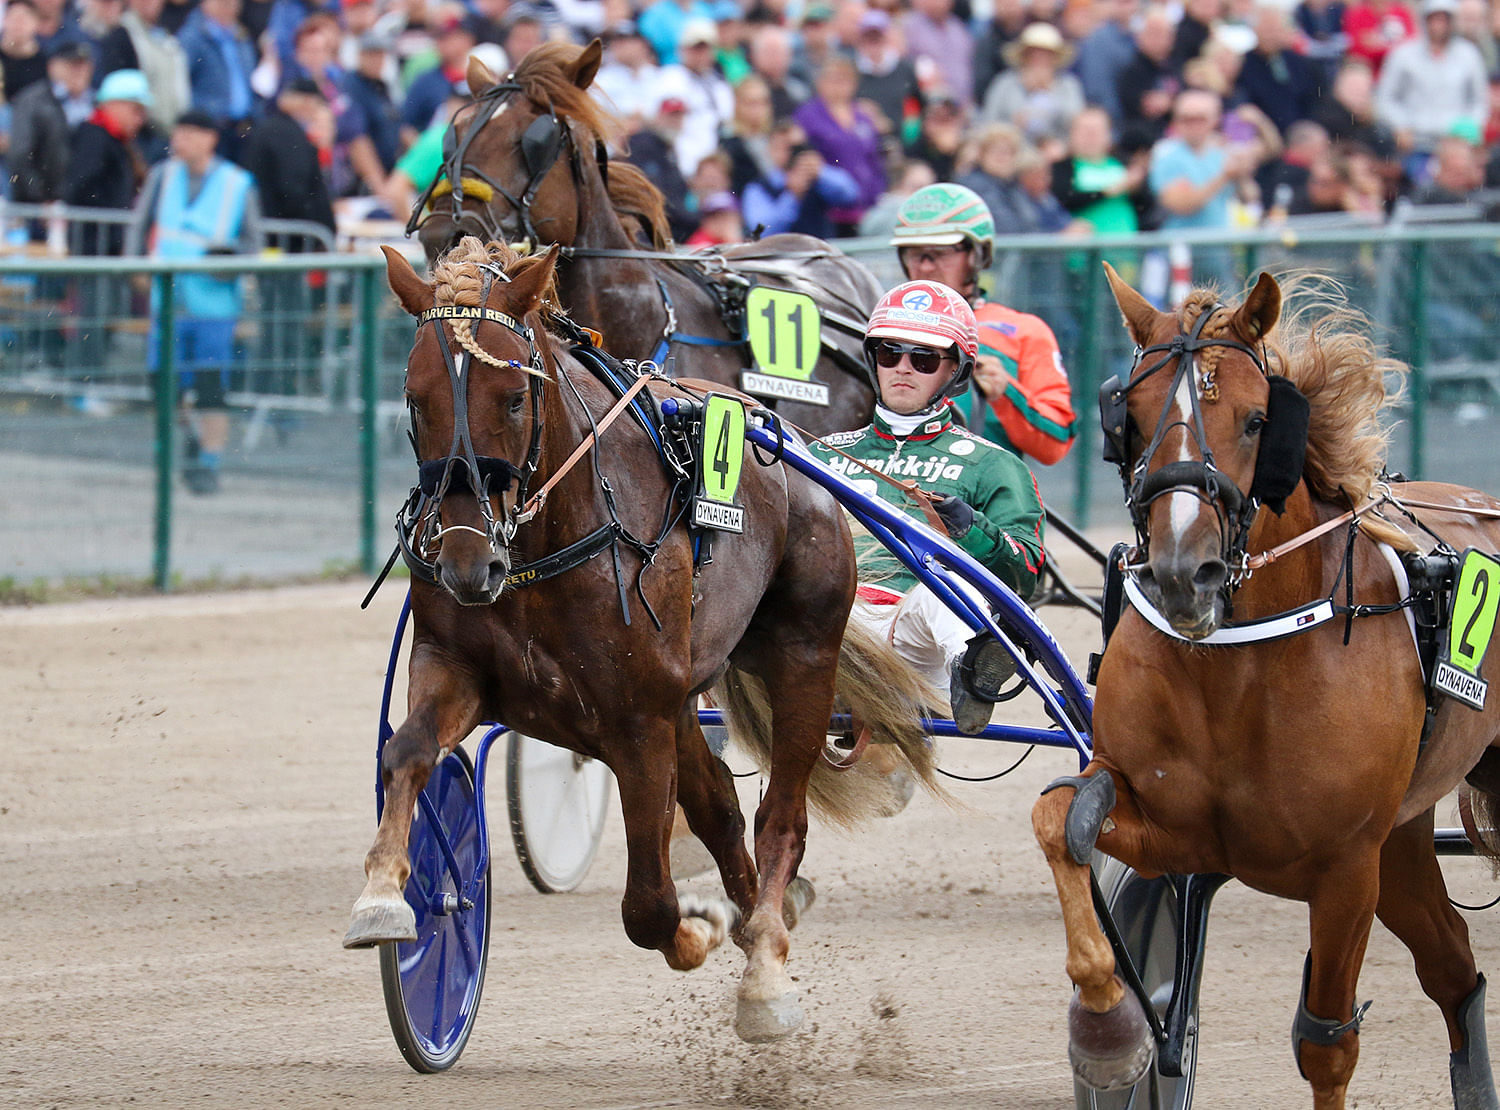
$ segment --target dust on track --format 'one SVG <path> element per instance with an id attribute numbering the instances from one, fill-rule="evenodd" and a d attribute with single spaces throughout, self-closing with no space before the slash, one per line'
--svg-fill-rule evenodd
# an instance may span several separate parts
<path id="1" fill-rule="evenodd" d="M 1063 942 L 1048 874 L 1029 832 L 1029 809 L 1042 783 L 1073 768 L 1065 753 L 1039 751 L 1007 780 L 952 785 L 958 809 L 918 796 L 906 813 L 850 834 L 815 824 L 803 872 L 817 883 L 819 902 L 793 937 L 792 965 L 808 1015 L 802 1032 L 778 1046 L 742 1045 L 729 1027 L 740 954 L 730 947 L 687 976 L 626 942 L 618 919 L 624 832 L 613 812 L 598 860 L 578 893 L 541 897 L 528 886 L 503 839 L 495 841 L 490 967 L 475 1033 L 459 1065 L 442 1077 L 415 1076 L 402 1061 L 387 1030 L 375 954 L 339 948 L 373 828 L 373 749 L 379 692 L 401 590 L 389 585 L 369 612 L 358 610 L 360 584 L 0 611 L 0 702 L 7 725 L 0 772 L 0 932 L 10 939 L 0 969 L 0 1106 L 315 1106 L 440 1102 L 451 1107 L 1072 1107 L 1065 1049 Z M 1230 887 L 1219 898 L 1209 932 L 1197 1106 L 1304 1107 L 1311 1100 L 1291 1061 L 1288 1034 L 1306 936 L 1305 909 Z M 1436 1009 L 1420 994 L 1405 950 L 1377 927 L 1359 990 L 1372 998 L 1350 1104 L 1362 1108 L 1449 1106 L 1446 1039 Z M 1097 625 L 1080 612 L 1049 607 L 1042 616 L 1078 664 L 1096 647 Z M 1014 750 L 958 741 L 943 747 L 943 764 L 971 774 L 999 770 Z M 1469 860 L 1444 862 L 1456 897 L 1474 903 L 1491 897 L 1489 870 Z M 1469 915 L 1482 968 L 1498 968 L 1495 918 Z M 757 779 L 741 780 L 746 806 L 756 803 Z"/>

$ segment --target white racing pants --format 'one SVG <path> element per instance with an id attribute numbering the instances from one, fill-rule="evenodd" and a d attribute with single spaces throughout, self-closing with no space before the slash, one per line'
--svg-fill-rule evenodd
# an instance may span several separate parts
<path id="1" fill-rule="evenodd" d="M 891 643 L 897 653 L 915 668 L 946 699 L 950 686 L 950 674 L 953 660 L 962 656 L 973 633 L 969 626 L 946 606 L 926 585 L 919 583 L 904 595 L 873 585 L 861 585 L 850 616 Z M 961 580 L 951 580 L 981 608 L 987 605 L 977 591 Z"/>

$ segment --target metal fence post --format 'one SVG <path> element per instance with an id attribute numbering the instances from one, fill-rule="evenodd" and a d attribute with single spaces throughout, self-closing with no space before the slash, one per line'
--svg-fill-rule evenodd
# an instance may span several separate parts
<path id="1" fill-rule="evenodd" d="M 154 276 L 157 306 L 157 359 L 155 389 L 155 447 L 156 481 L 153 578 L 156 589 L 165 592 L 171 589 L 171 537 L 174 455 L 174 428 L 177 399 L 177 382 L 175 368 L 175 278 L 172 272 L 161 272 Z"/>
<path id="2" fill-rule="evenodd" d="M 1075 463 L 1075 483 L 1072 513 L 1074 523 L 1080 528 L 1087 528 L 1091 495 L 1091 464 L 1095 455 L 1095 428 L 1090 401 L 1097 394 L 1099 380 L 1098 355 L 1097 300 L 1099 279 L 1102 267 L 1102 254 L 1098 248 L 1089 248 L 1086 253 L 1083 287 L 1080 291 L 1079 313 L 1082 324 L 1078 345 L 1077 387 L 1072 391 L 1076 418 L 1076 437 L 1072 452 Z"/>
<path id="3" fill-rule="evenodd" d="M 373 265 L 358 272 L 359 287 L 360 323 L 359 366 L 361 403 L 360 432 L 362 500 L 360 520 L 361 569 L 368 575 L 378 572 L 376 549 L 376 504 L 378 493 L 378 423 L 377 338 L 378 330 L 377 269 Z"/>
<path id="4" fill-rule="evenodd" d="M 1410 357 L 1411 425 L 1410 478 L 1421 480 L 1424 473 L 1425 423 L 1427 396 L 1427 387 L 1425 370 L 1427 354 L 1427 316 L 1426 307 L 1428 272 L 1428 244 L 1424 239 L 1413 243 L 1412 275 L 1413 283 Z"/>

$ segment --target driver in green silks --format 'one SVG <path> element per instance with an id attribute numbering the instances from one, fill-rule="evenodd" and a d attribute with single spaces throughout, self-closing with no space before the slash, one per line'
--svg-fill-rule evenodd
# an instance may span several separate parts
<path id="1" fill-rule="evenodd" d="M 1043 564 L 1043 510 L 1035 479 L 1021 457 L 954 424 L 951 398 L 967 388 L 978 348 L 976 318 L 963 297 L 949 287 L 929 280 L 901 284 L 883 297 L 866 325 L 866 364 L 877 398 L 873 423 L 858 430 L 830 435 L 811 446 L 816 457 L 870 494 L 898 506 L 919 520 L 925 515 L 900 489 L 871 475 L 860 463 L 898 481 L 914 480 L 923 491 L 939 495 L 933 505 L 951 540 L 1024 599 L 1037 588 Z M 978 734 L 988 723 L 1001 687 L 1016 669 L 1008 650 L 988 636 L 970 646 L 972 630 L 871 537 L 860 537 L 862 578 L 875 578 L 862 584 L 851 619 L 862 620 L 889 636 L 898 653 L 941 690 L 948 690 L 955 724 L 964 733 Z"/>

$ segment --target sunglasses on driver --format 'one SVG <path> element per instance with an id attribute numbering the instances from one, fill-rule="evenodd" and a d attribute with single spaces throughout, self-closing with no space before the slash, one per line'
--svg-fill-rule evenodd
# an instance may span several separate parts
<path id="1" fill-rule="evenodd" d="M 909 356 L 912 368 L 919 373 L 926 375 L 934 374 L 939 370 L 942 362 L 951 358 L 950 354 L 926 346 L 902 344 L 883 339 L 874 347 L 875 361 L 880 368 L 893 368 L 899 365 L 903 356 Z"/>

